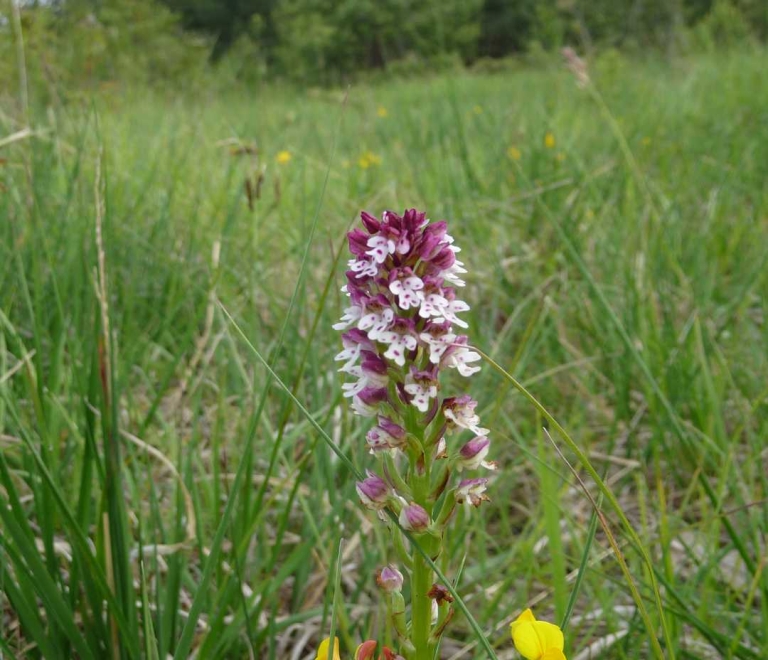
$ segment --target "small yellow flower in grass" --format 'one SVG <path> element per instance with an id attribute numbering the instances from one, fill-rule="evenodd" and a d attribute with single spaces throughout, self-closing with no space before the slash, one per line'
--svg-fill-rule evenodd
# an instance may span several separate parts
<path id="1" fill-rule="evenodd" d="M 325 638 L 319 646 L 315 660 L 341 660 L 339 649 L 339 642 L 338 638 L 334 638 L 334 649 L 332 658 L 328 655 L 330 644 L 330 638 Z"/>
<path id="2" fill-rule="evenodd" d="M 277 153 L 276 160 L 278 164 L 287 164 L 292 158 L 292 154 L 286 150 L 282 150 Z"/>
<path id="3" fill-rule="evenodd" d="M 518 148 L 514 146 L 510 146 L 507 150 L 507 154 L 510 159 L 514 161 L 519 161 L 521 158 L 521 152 Z"/>
<path id="4" fill-rule="evenodd" d="M 650 137 L 646 137 L 643 137 L 641 141 L 642 146 L 646 147 L 650 145 L 651 144 L 651 140 Z"/>
<path id="5" fill-rule="evenodd" d="M 376 166 L 380 165 L 382 161 L 381 157 L 370 151 L 366 151 L 359 157 L 358 164 L 361 169 L 368 169 L 369 167 Z"/>
<path id="6" fill-rule="evenodd" d="M 544 145 L 547 149 L 551 149 L 555 147 L 556 143 L 555 138 L 552 132 L 546 132 L 544 139 Z"/>
<path id="7" fill-rule="evenodd" d="M 379 106 L 377 110 L 377 116 L 381 118 L 385 118 L 389 115 L 388 114 L 387 108 L 383 106 Z"/>
<path id="8" fill-rule="evenodd" d="M 527 660 L 566 660 L 563 650 L 564 646 L 564 636 L 559 627 L 550 623 L 536 620 L 530 608 L 526 609 L 516 620 L 511 623 L 511 633 L 514 644 L 519 653 Z"/>
<path id="9" fill-rule="evenodd" d="M 473 112 L 475 115 L 479 115 L 483 114 L 484 111 L 481 105 L 475 105 L 473 108 Z"/>

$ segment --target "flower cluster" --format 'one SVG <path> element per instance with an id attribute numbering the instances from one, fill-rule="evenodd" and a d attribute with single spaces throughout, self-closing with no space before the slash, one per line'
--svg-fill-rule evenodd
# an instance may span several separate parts
<path id="1" fill-rule="evenodd" d="M 467 395 L 439 399 L 441 371 L 453 369 L 466 378 L 479 370 L 480 355 L 469 347 L 468 337 L 459 332 L 468 325 L 459 315 L 470 307 L 458 297 L 457 289 L 465 284 L 461 277 L 466 271 L 457 255 L 458 251 L 444 221 L 429 223 L 424 214 L 412 209 L 401 216 L 387 210 L 380 220 L 365 212 L 361 214 L 364 229 L 355 229 L 348 234 L 349 247 L 353 257 L 348 263 L 347 282 L 343 289 L 351 302 L 334 328 L 342 331 L 343 350 L 335 357 L 342 365 L 339 370 L 353 379 L 343 385 L 344 396 L 351 399 L 354 411 L 359 415 L 377 418 L 377 425 L 367 433 L 367 444 L 372 453 L 406 450 L 410 441 L 402 420 L 420 414 L 420 423 L 425 426 L 437 419 L 437 427 L 426 450 L 435 447 L 445 452 L 445 436 L 467 429 L 474 436 L 450 458 L 457 470 L 494 467 L 485 460 L 490 443 L 475 411 L 477 403 Z M 393 488 L 371 473 L 358 487 L 363 503 L 379 511 L 392 501 Z M 477 506 L 483 499 L 485 479 L 470 479 L 461 483 L 457 491 L 457 499 Z M 423 527 L 423 513 L 396 506 L 407 529 Z"/>

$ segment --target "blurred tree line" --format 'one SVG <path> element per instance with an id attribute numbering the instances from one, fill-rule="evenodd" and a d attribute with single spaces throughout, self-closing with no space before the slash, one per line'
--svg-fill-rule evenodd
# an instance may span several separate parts
<path id="1" fill-rule="evenodd" d="M 554 52 L 566 44 L 588 53 L 611 47 L 636 52 L 659 51 L 672 54 L 768 40 L 768 0 L 0 0 L 0 84 L 13 78 L 12 2 L 19 2 L 29 64 L 38 75 L 66 84 L 77 82 L 127 81 L 133 78 L 160 83 L 205 76 L 211 62 L 217 66 L 216 75 L 252 81 L 275 77 L 317 83 L 337 83 L 364 71 L 400 74 L 487 62 L 504 58 Z"/>

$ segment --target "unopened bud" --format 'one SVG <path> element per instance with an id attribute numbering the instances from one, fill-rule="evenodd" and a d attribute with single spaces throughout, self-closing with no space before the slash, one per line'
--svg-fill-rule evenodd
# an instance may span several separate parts
<path id="1" fill-rule="evenodd" d="M 457 464 L 458 469 L 468 469 L 473 470 L 480 467 L 488 453 L 490 448 L 490 440 L 485 436 L 477 436 L 470 440 L 460 449 Z"/>
<path id="2" fill-rule="evenodd" d="M 356 489 L 362 503 L 367 508 L 374 510 L 381 510 L 386 506 L 390 495 L 390 488 L 386 481 L 371 471 L 367 471 L 367 478 L 356 484 Z"/>
<path id="3" fill-rule="evenodd" d="M 411 503 L 410 505 L 403 507 L 399 517 L 399 523 L 406 531 L 421 532 L 426 531 L 431 521 L 429 515 L 423 507 L 415 503 Z"/>
<path id="4" fill-rule="evenodd" d="M 374 640 L 367 640 L 358 646 L 354 656 L 355 660 L 374 660 L 374 656 L 376 649 L 378 643 Z"/>
<path id="5" fill-rule="evenodd" d="M 392 564 L 390 564 L 377 571 L 376 578 L 377 585 L 384 591 L 389 593 L 401 591 L 403 584 L 404 577 L 397 568 Z"/>

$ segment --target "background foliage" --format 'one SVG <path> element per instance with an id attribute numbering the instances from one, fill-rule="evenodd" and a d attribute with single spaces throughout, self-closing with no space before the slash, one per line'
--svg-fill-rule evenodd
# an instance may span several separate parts
<path id="1" fill-rule="evenodd" d="M 270 77 L 322 84 L 339 83 L 367 72 L 406 74 L 475 64 L 484 60 L 552 52 L 567 44 L 587 53 L 615 47 L 641 54 L 659 52 L 668 55 L 739 45 L 768 37 L 768 3 L 758 0 L 394 0 L 387 2 L 368 0 L 57 0 L 49 3 L 26 2 L 22 10 L 33 75 L 69 90 L 72 83 L 95 86 L 140 80 L 157 85 L 211 84 L 207 61 L 219 64 L 214 77 L 229 84 L 236 79 L 254 82 Z M 0 40 L 0 82 L 14 86 L 9 0 L 3 0 L 6 19 L 0 27 L 7 38 Z"/>

